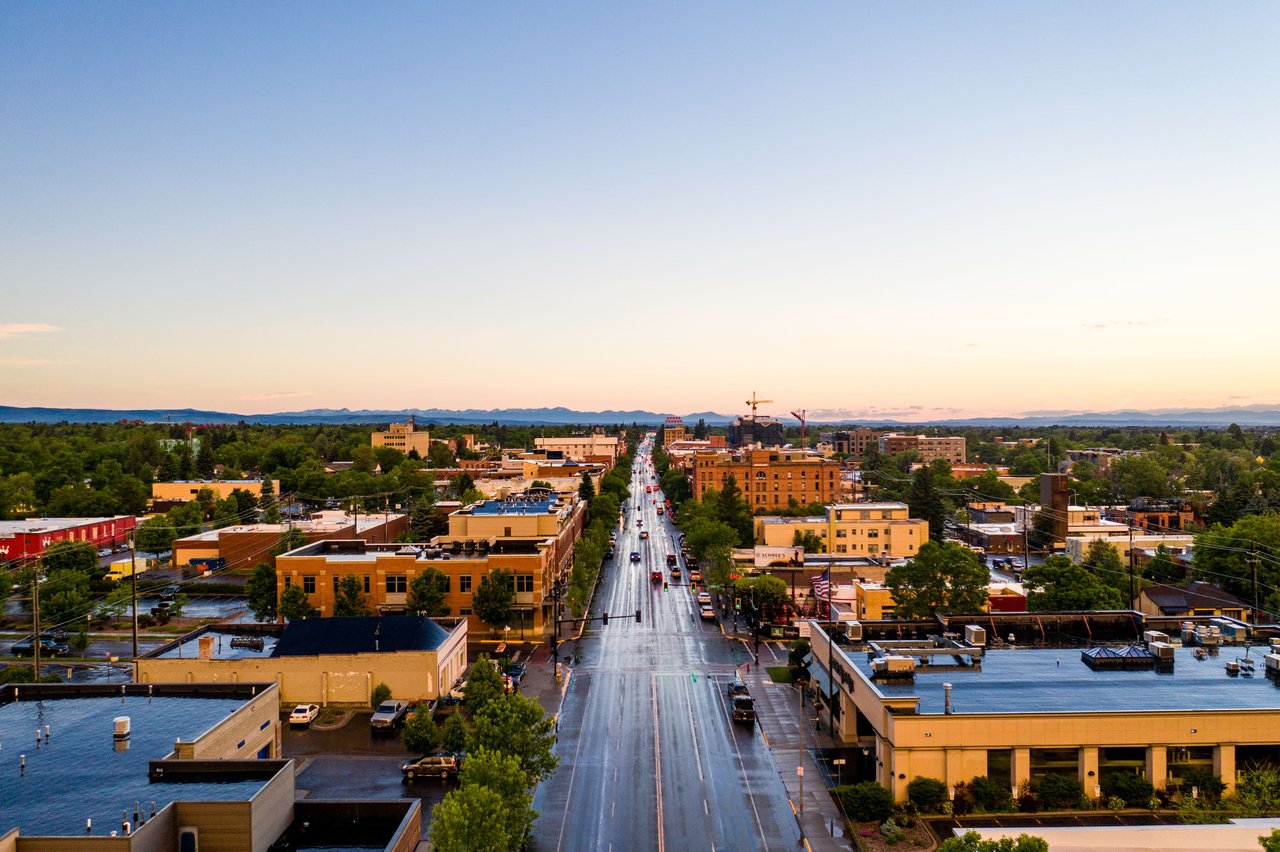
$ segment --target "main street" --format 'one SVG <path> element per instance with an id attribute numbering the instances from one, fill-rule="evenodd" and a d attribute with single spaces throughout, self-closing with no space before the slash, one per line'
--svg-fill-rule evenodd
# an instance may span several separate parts
<path id="1" fill-rule="evenodd" d="M 610 613 L 610 624 L 589 629 L 578 643 L 561 648 L 577 654 L 559 719 L 559 771 L 538 789 L 534 806 L 542 813 L 534 831 L 538 850 L 719 850 L 796 849 L 800 835 L 777 767 L 758 727 L 731 722 L 726 687 L 746 658 L 740 642 L 727 640 L 715 622 L 701 620 L 687 570 L 666 589 L 649 579 L 652 565 L 668 576 L 665 554 L 679 554 L 678 532 L 657 511 L 662 499 L 648 471 L 649 455 L 643 445 L 637 455 L 624 522 L 618 534 L 615 559 L 606 561 L 591 614 Z M 641 553 L 641 562 L 628 561 L 632 550 Z M 642 612 L 642 623 L 635 623 L 635 610 Z"/>

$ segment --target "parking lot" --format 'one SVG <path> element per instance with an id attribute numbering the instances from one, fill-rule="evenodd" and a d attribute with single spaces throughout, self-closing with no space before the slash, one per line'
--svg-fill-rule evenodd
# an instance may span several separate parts
<path id="1" fill-rule="evenodd" d="M 411 784 L 402 781 L 401 765 L 415 755 L 404 751 L 398 735 L 374 735 L 369 726 L 370 712 L 357 713 L 343 728 L 331 731 L 286 728 L 283 738 L 284 756 L 298 760 L 299 770 L 296 783 L 299 798 L 378 798 L 399 797 L 420 799 L 423 809 L 423 833 L 425 837 L 432 809 L 455 785 L 457 781 L 419 780 Z"/>

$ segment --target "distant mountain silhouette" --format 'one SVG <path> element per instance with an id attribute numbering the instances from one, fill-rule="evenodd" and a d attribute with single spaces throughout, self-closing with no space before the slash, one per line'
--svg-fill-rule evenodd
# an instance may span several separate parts
<path id="1" fill-rule="evenodd" d="M 419 423 L 453 424 L 562 425 L 661 424 L 669 414 L 640 410 L 579 411 L 562 407 L 452 410 L 444 409 L 358 410 L 325 408 L 251 415 L 192 409 L 120 409 L 51 408 L 0 406 L 0 422 L 81 423 L 102 423 L 130 420 L 159 423 L 231 424 L 241 422 L 264 424 L 380 424 L 403 420 L 412 414 Z M 911 428 L 926 425 L 963 427 L 1120 426 L 1175 427 L 1224 427 L 1234 422 L 1243 427 L 1280 426 L 1280 407 L 1253 405 L 1211 409 L 1167 409 L 1148 411 L 1129 410 L 1108 412 L 1030 412 L 1022 416 L 959 418 L 913 421 L 878 419 L 810 421 L 810 426 L 834 426 L 853 423 L 874 426 Z M 736 416 L 710 412 L 700 412 L 681 415 L 687 425 L 702 419 L 711 426 L 723 426 Z"/>

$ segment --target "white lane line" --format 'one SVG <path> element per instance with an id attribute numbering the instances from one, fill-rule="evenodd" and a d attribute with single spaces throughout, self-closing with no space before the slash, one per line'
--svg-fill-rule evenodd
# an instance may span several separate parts
<path id="1" fill-rule="evenodd" d="M 744 787 L 754 815 L 760 837 L 762 841 L 762 848 L 767 848 L 768 844 L 758 810 L 745 767 L 735 733 L 732 729 L 731 713 L 723 695 L 719 695 L 719 699 L 725 712 L 725 719 L 731 719 L 729 723 L 731 727 L 729 733 L 738 761 Z"/>
<path id="2" fill-rule="evenodd" d="M 685 694 L 689 726 L 691 734 L 697 769 L 700 783 L 705 781 L 697 735 L 691 701 L 690 687 L 686 686 Z"/>
<path id="3" fill-rule="evenodd" d="M 660 736 L 656 683 L 656 677 L 651 676 L 651 706 L 652 712 L 655 767 L 656 797 L 657 845 L 658 852 L 665 852 L 665 844 L 663 826 L 663 801 L 660 747 Z"/>

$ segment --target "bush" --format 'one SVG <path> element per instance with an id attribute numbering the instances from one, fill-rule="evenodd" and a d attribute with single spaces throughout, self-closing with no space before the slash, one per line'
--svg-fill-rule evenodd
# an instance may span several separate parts
<path id="1" fill-rule="evenodd" d="M 1117 797 L 1123 800 L 1128 807 L 1144 807 L 1154 793 L 1154 788 L 1150 781 L 1133 773 L 1121 772 L 1105 776 L 1102 785 L 1103 792 L 1109 797 Z"/>
<path id="2" fill-rule="evenodd" d="M 391 698 L 391 688 L 384 683 L 379 683 L 372 689 L 370 701 L 371 708 L 375 709 L 383 702 Z"/>
<path id="3" fill-rule="evenodd" d="M 918 809 L 925 812 L 935 810 L 942 802 L 947 800 L 947 785 L 942 781 L 934 778 L 922 777 L 916 777 L 908 785 L 907 792 L 909 801 Z"/>
<path id="4" fill-rule="evenodd" d="M 1123 798 L 1115 795 L 1110 795 L 1106 801 L 1106 807 L 1111 810 L 1116 811 L 1124 809 L 1127 803 Z"/>
<path id="5" fill-rule="evenodd" d="M 969 786 L 971 792 L 977 805 L 987 812 L 995 812 L 1008 809 L 1010 802 L 1010 787 L 1006 784 L 1002 784 L 989 776 L 977 776 L 972 781 Z"/>
<path id="6" fill-rule="evenodd" d="M 1225 790 L 1225 785 L 1220 777 L 1207 768 L 1196 767 L 1186 771 L 1180 782 L 1180 790 L 1185 796 L 1190 796 L 1194 787 L 1200 797 L 1212 802 L 1217 801 Z"/>
<path id="7" fill-rule="evenodd" d="M 1036 791 L 1040 800 L 1046 808 L 1055 809 L 1068 809 L 1076 806 L 1083 795 L 1083 787 L 1077 779 L 1069 776 L 1054 773 L 1050 773 L 1043 776 L 1039 781 Z"/>
<path id="8" fill-rule="evenodd" d="M 895 845 L 905 839 L 905 833 L 902 828 L 898 826 L 894 820 L 890 819 L 884 822 L 880 827 L 880 831 L 888 845 Z"/>
<path id="9" fill-rule="evenodd" d="M 890 790 L 872 781 L 867 781 L 854 785 L 837 788 L 837 793 L 840 797 L 841 803 L 847 816 L 852 819 L 859 822 L 875 821 L 879 822 L 888 818 L 893 810 L 893 797 Z"/>

